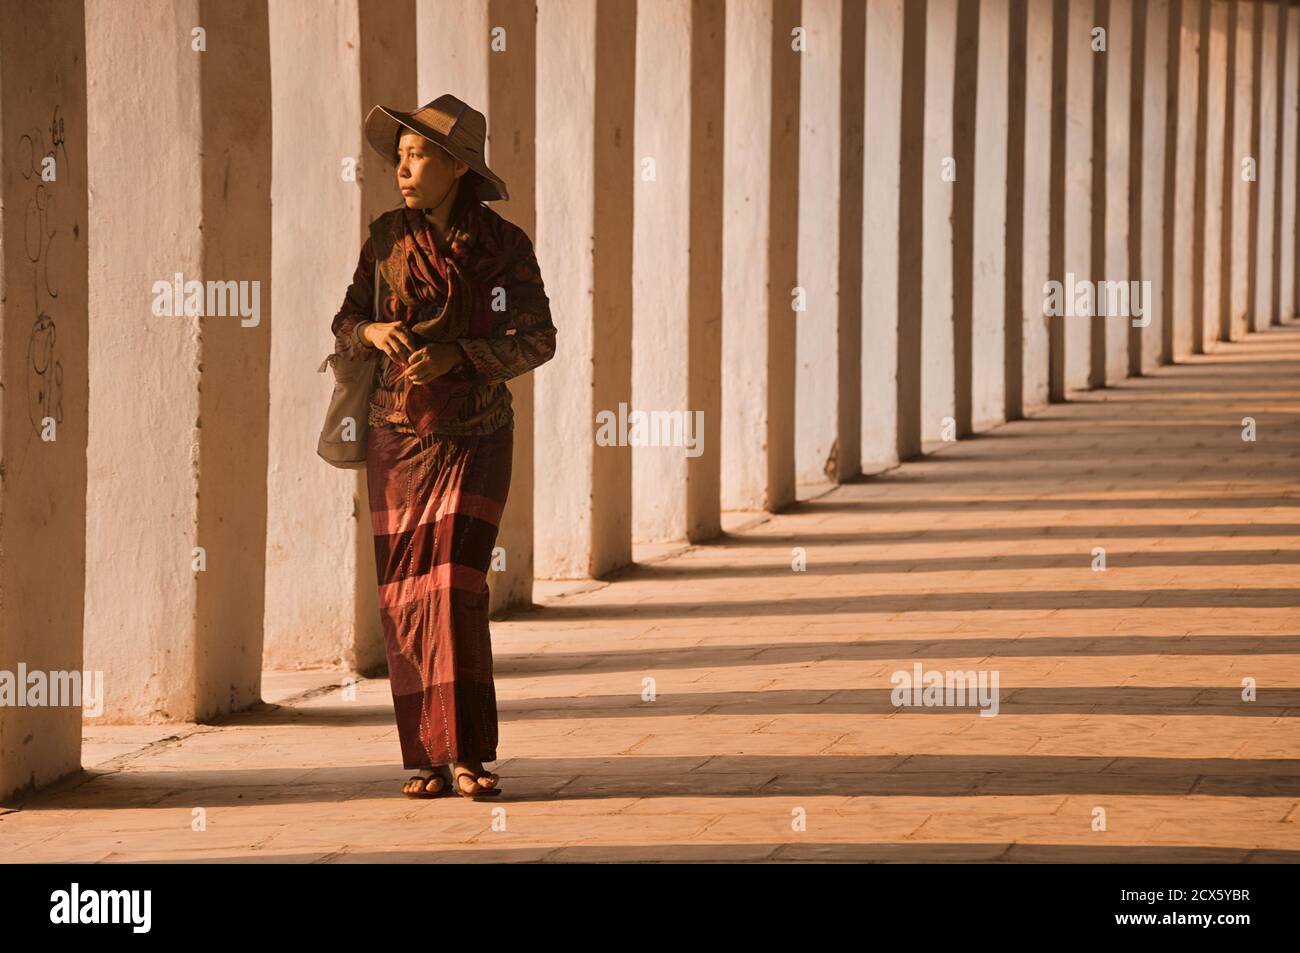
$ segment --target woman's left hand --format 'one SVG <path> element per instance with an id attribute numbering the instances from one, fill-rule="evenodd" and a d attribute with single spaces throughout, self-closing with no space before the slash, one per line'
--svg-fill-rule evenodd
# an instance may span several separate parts
<path id="1" fill-rule="evenodd" d="M 401 376 L 415 384 L 426 384 L 449 372 L 461 362 L 463 354 L 455 344 L 447 343 L 433 343 L 417 349 L 412 353 L 406 369 L 402 372 Z"/>

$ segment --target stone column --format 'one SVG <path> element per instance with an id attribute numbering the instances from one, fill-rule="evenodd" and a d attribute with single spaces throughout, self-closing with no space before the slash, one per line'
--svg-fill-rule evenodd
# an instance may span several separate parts
<path id="1" fill-rule="evenodd" d="M 1173 180 L 1172 207 L 1168 218 L 1171 272 L 1168 287 L 1169 320 L 1164 327 L 1166 349 L 1174 361 L 1193 353 L 1193 321 L 1196 272 L 1194 257 L 1196 246 L 1197 129 L 1199 108 L 1199 68 L 1200 0 L 1175 0 L 1171 15 L 1171 49 L 1177 43 L 1177 57 L 1170 56 L 1170 83 L 1177 87 L 1170 97 L 1172 136 L 1169 146 Z"/>
<path id="2" fill-rule="evenodd" d="M 1026 361 L 1026 302 L 1036 300 L 1032 290 L 1026 296 L 1025 249 L 1026 159 L 1026 73 L 1027 5 L 1025 0 L 1010 0 L 1008 15 L 1009 20 L 1007 69 L 1008 73 L 1006 220 L 1005 321 L 1003 335 L 1004 359 L 1003 374 L 1004 416 L 1008 421 L 1024 417 L 1024 377 Z M 1050 144 L 1050 132 L 1046 140 Z"/>
<path id="3" fill-rule="evenodd" d="M 523 229 L 536 242 L 537 47 L 537 5 L 531 0 L 491 0 L 489 7 L 490 35 L 502 39 L 502 48 L 491 50 L 488 72 L 488 157 L 492 168 L 507 182 L 511 198 L 495 205 L 497 212 Z M 503 515 L 497 543 L 507 557 L 505 567 L 492 583 L 492 611 L 530 603 L 535 569 L 535 519 L 536 481 L 535 406 L 536 372 L 509 381 L 515 420 L 511 489 Z"/>
<path id="4" fill-rule="evenodd" d="M 0 414 L 0 667 L 23 689 L 19 665 L 29 673 L 70 673 L 93 669 L 83 662 L 84 587 L 87 573 L 88 309 L 87 86 L 84 11 L 80 1 L 10 4 L 0 23 L 0 205 L 7 211 L 0 223 L 0 269 L 6 290 L 0 304 L 0 376 L 6 383 Z M 80 698 L 46 696 L 46 707 L 0 705 L 0 800 L 44 785 L 79 768 L 83 711 L 93 716 L 98 694 L 93 673 Z M 102 676 L 105 692 L 120 672 L 107 670 Z M 141 416 L 138 402 L 132 406 L 137 427 Z M 119 602 L 135 601 L 120 591 Z"/>
<path id="5" fill-rule="evenodd" d="M 669 0 L 638 6 L 636 96 L 632 406 L 639 410 L 682 414 L 682 443 L 633 449 L 634 539 L 642 541 L 710 538 L 720 533 L 721 330 L 723 82 L 724 6 L 695 0 Z"/>
<path id="6" fill-rule="evenodd" d="M 381 104 L 407 109 L 416 106 L 418 11 L 417 0 L 357 0 L 357 27 L 359 34 L 360 109 L 362 122 L 372 105 Z M 361 167 L 370 174 L 361 176 L 361 205 L 360 236 L 363 240 L 369 236 L 369 224 L 381 214 L 405 204 L 396 185 L 396 171 L 380 159 L 363 141 Z M 373 578 L 373 536 L 366 521 L 365 545 Z M 361 471 L 362 491 L 366 491 L 364 471 Z M 357 135 L 361 135 L 361 121 L 357 125 Z"/>
<path id="7" fill-rule="evenodd" d="M 559 333 L 556 356 L 534 373 L 537 405 L 547 409 L 536 420 L 536 520 L 536 573 L 543 578 L 598 577 L 631 561 L 632 467 L 619 407 L 631 401 L 634 130 L 636 7 L 630 0 L 540 0 L 537 24 L 537 253 Z"/>
<path id="8" fill-rule="evenodd" d="M 1286 10 L 1284 36 L 1284 64 L 1281 103 L 1281 160 L 1279 166 L 1281 181 L 1280 216 L 1281 222 L 1278 256 L 1280 269 L 1278 318 L 1283 321 L 1292 320 L 1300 311 L 1300 303 L 1297 299 L 1300 286 L 1297 282 L 1297 251 L 1300 247 L 1297 242 L 1297 174 L 1299 162 L 1297 108 L 1300 97 L 1300 9 L 1288 6 Z"/>
<path id="9" fill-rule="evenodd" d="M 267 550 L 266 665 L 271 668 L 339 664 L 362 672 L 383 671 L 384 656 L 378 610 L 368 489 L 364 472 L 332 469 L 316 456 L 314 443 L 332 385 L 331 375 L 316 373 L 320 358 L 334 349 L 329 326 L 350 283 L 372 218 L 400 204 L 392 169 L 363 142 L 362 122 L 374 101 L 410 109 L 415 95 L 414 0 L 395 3 L 359 0 L 328 8 L 305 0 L 278 0 L 270 5 L 274 181 L 273 262 L 275 301 L 281 320 L 272 342 L 270 505 Z M 304 361 L 302 341 L 315 341 L 316 359 Z M 330 160 L 303 164 L 304 151 Z"/>
<path id="10" fill-rule="evenodd" d="M 505 180 L 511 199 L 487 203 L 494 211 L 535 237 L 535 95 L 520 94 L 534 88 L 536 61 L 536 7 L 528 0 L 418 0 L 416 17 L 418 42 L 418 104 L 429 102 L 448 92 L 486 114 L 488 126 L 486 159 L 493 170 Z M 515 419 L 511 483 L 497 538 L 497 547 L 503 557 L 503 569 L 493 565 L 489 577 L 492 612 L 531 603 L 534 547 L 534 373 L 529 373 L 508 382 Z"/>
<path id="11" fill-rule="evenodd" d="M 963 181 L 973 184 L 971 223 L 971 273 L 969 311 L 970 355 L 969 421 L 972 432 L 984 431 L 1005 421 L 1005 335 L 1006 331 L 1008 142 L 1009 70 L 1010 0 L 978 0 L 978 60 L 974 122 L 974 174 Z"/>
<path id="12" fill-rule="evenodd" d="M 1284 256 L 1283 234 L 1286 230 L 1285 221 L 1285 193 L 1288 170 L 1284 164 L 1287 156 L 1285 145 L 1286 125 L 1285 111 L 1287 99 L 1287 42 L 1288 22 L 1296 16 L 1287 3 L 1279 3 L 1277 11 L 1276 42 L 1276 75 L 1267 77 L 1266 81 L 1274 84 L 1274 108 L 1272 121 L 1274 142 L 1273 161 L 1273 202 L 1272 233 L 1270 321 L 1280 325 L 1284 313 L 1289 316 L 1291 312 L 1290 302 L 1283 304 L 1283 279 L 1290 266 L 1283 266 Z"/>
<path id="13" fill-rule="evenodd" d="M 415 30 L 417 41 L 417 100 L 421 105 L 449 92 L 486 114 L 489 121 L 488 141 L 492 139 L 491 114 L 488 110 L 489 76 L 494 52 L 510 53 L 511 41 L 521 39 L 511 36 L 509 31 L 493 34 L 494 26 L 489 0 L 415 0 L 416 15 Z M 506 181 L 513 197 L 514 183 Z M 499 203 L 489 203 L 495 209 L 502 207 Z"/>
<path id="14" fill-rule="evenodd" d="M 197 543 L 204 547 L 208 564 L 196 577 L 196 714 L 201 718 L 237 710 L 260 700 L 266 590 L 269 399 L 273 310 L 267 307 L 272 295 L 272 153 L 271 74 L 267 0 L 202 0 L 200 24 L 206 29 L 207 51 L 201 54 L 202 188 L 202 274 L 205 280 L 260 288 L 261 314 L 255 318 L 208 316 L 202 319 L 199 358 Z"/>
<path id="15" fill-rule="evenodd" d="M 1165 162 L 1168 0 L 1144 0 L 1132 3 L 1133 54 L 1131 79 L 1130 132 L 1132 148 L 1130 170 L 1130 279 L 1141 282 L 1143 314 L 1128 323 L 1128 376 L 1141 376 L 1159 364 L 1163 299 L 1162 245 Z"/>
<path id="16" fill-rule="evenodd" d="M 840 320 L 837 337 L 839 354 L 838 369 L 839 416 L 835 479 L 842 481 L 861 475 L 862 446 L 863 378 L 861 355 L 863 347 L 862 314 L 863 252 L 862 214 L 864 203 L 866 3 L 844 3 L 840 37 L 836 38 L 841 48 L 840 145 L 841 190 L 838 214 Z"/>
<path id="17" fill-rule="evenodd" d="M 1011 309 L 1007 326 L 1007 364 L 1019 371 L 1019 388 L 1008 378 L 1008 419 L 1040 411 L 1048 402 L 1049 340 L 1049 318 L 1043 311 L 1046 284 L 1050 280 L 1052 88 L 1053 5 L 1032 0 L 1012 0 L 1012 121 L 1009 125 L 1008 280 L 1009 302 L 1019 300 L 1019 306 Z M 1017 136 L 1016 103 L 1023 102 L 1023 125 Z"/>
<path id="18" fill-rule="evenodd" d="M 357 13 L 360 42 L 360 115 L 363 120 L 370 107 L 379 103 L 408 109 L 413 107 L 416 72 L 416 0 L 358 0 Z M 352 641 L 343 654 L 353 669 L 375 673 L 386 668 L 387 662 L 378 610 L 373 530 L 368 516 L 369 490 L 365 470 L 356 471 L 356 497 L 359 506 L 356 532 L 353 536 L 356 545 L 355 618 Z M 373 174 L 361 176 L 361 242 L 368 238 L 368 224 L 381 214 L 404 203 L 395 185 L 395 172 L 362 142 L 359 146 L 360 166 Z"/>
<path id="19" fill-rule="evenodd" d="M 89 242 L 90 326 L 97 343 L 88 368 L 96 422 L 86 449 L 89 467 L 86 611 L 87 666 L 111 673 L 105 684 L 105 721 L 195 721 L 258 701 L 263 650 L 264 571 L 266 566 L 268 397 L 272 302 L 270 279 L 270 71 L 265 0 L 231 4 L 152 2 L 148 10 L 95 1 L 86 8 L 90 175 L 98 225 Z M 137 94 L 141 88 L 170 90 L 141 110 Z"/>
<path id="20" fill-rule="evenodd" d="M 863 4 L 845 4 L 840 0 L 803 0 L 801 23 L 803 35 L 800 112 L 798 287 L 803 290 L 796 303 L 796 472 L 799 483 L 838 482 L 859 472 L 862 229 L 861 223 L 864 20 Z"/>
<path id="21" fill-rule="evenodd" d="M 1254 84 L 1257 97 L 1255 120 L 1258 164 L 1258 180 L 1256 184 L 1255 236 L 1254 297 L 1251 312 L 1254 322 L 1250 330 L 1262 330 L 1277 320 L 1274 305 L 1275 224 L 1278 163 L 1277 108 L 1278 30 L 1278 3 L 1260 3 L 1257 16 L 1258 34 L 1256 38 L 1256 76 Z"/>
<path id="22" fill-rule="evenodd" d="M 1106 254 L 1107 184 L 1108 163 L 1107 150 L 1107 86 L 1110 39 L 1108 27 L 1109 0 L 1095 0 L 1093 6 L 1091 47 L 1093 51 L 1091 144 L 1092 148 L 1091 187 L 1089 198 L 1090 228 L 1089 277 L 1093 279 L 1097 292 L 1090 317 L 1085 319 L 1088 326 L 1088 364 L 1087 387 L 1105 387 L 1106 339 L 1106 323 L 1102 313 L 1105 307 Z"/>
<path id="23" fill-rule="evenodd" d="M 964 170 L 965 174 L 955 176 L 949 189 L 952 201 L 952 392 L 954 425 L 948 438 L 969 436 L 972 432 L 973 360 L 974 333 L 973 320 L 974 247 L 975 243 L 974 211 L 980 173 L 977 161 L 978 146 L 988 144 L 987 136 L 978 142 L 980 127 L 978 120 L 979 75 L 982 62 L 980 36 L 981 0 L 957 0 L 952 113 L 952 154 L 955 170 Z M 1005 289 L 999 288 L 997 294 L 1002 300 Z M 999 321 L 998 337 L 1004 332 Z M 1003 384 L 999 367 L 998 385 Z M 1005 116 L 1000 128 L 1005 129 Z"/>
<path id="24" fill-rule="evenodd" d="M 927 0 L 926 25 L 923 186 L 921 330 L 922 344 L 921 391 L 921 437 L 928 442 L 959 436 L 956 419 L 954 371 L 954 268 L 953 245 L 954 187 L 957 177 L 973 175 L 972 168 L 961 168 L 954 150 L 954 107 L 958 0 Z"/>
<path id="25" fill-rule="evenodd" d="M 1224 262 L 1230 248 L 1230 219 L 1224 216 L 1225 199 L 1230 200 L 1233 169 L 1225 154 L 1226 107 L 1228 44 L 1227 34 L 1229 3 L 1213 2 L 1203 11 L 1205 34 L 1202 43 L 1203 74 L 1201 78 L 1205 105 L 1204 241 L 1200 267 L 1202 312 L 1197 337 L 1198 351 L 1212 350 L 1212 341 L 1217 340 L 1227 302 L 1227 285 L 1224 281 Z"/>
<path id="26" fill-rule="evenodd" d="M 1067 178 L 1066 149 L 1068 73 L 1069 0 L 1054 0 L 1053 5 L 1051 65 L 1052 69 L 1051 92 L 1049 206 L 1049 272 L 1051 285 L 1062 288 L 1065 278 L 1065 234 Z M 1050 402 L 1066 401 L 1065 370 L 1065 333 L 1063 319 L 1057 314 L 1048 314 L 1050 309 L 1044 304 L 1048 328 L 1048 397 Z"/>
<path id="27" fill-rule="evenodd" d="M 1221 246 L 1219 289 L 1220 299 L 1215 326 L 1206 330 L 1217 340 L 1230 340 L 1233 317 L 1239 307 L 1238 281 L 1243 271 L 1239 256 L 1246 250 L 1238 248 L 1238 195 L 1241 172 L 1236 133 L 1237 117 L 1237 31 L 1238 16 L 1237 0 L 1225 0 L 1225 63 L 1223 84 L 1224 114 L 1223 130 L 1215 145 L 1223 154 Z"/>
<path id="28" fill-rule="evenodd" d="M 903 461 L 922 453 L 922 313 L 924 302 L 924 195 L 929 174 L 924 166 L 926 135 L 926 85 L 928 0 L 903 0 L 901 43 L 901 97 L 899 138 L 897 327 L 896 344 L 896 457 Z M 872 29 L 878 12 L 884 25 L 893 9 L 884 3 L 872 7 Z M 868 100 L 873 96 L 868 79 Z"/>
<path id="29" fill-rule="evenodd" d="M 1251 179 L 1251 164 L 1257 165 L 1257 156 L 1253 143 L 1254 3 L 1233 1 L 1229 11 L 1228 39 L 1229 45 L 1229 124 L 1224 132 L 1228 143 L 1227 162 L 1231 170 L 1233 185 L 1231 204 L 1231 258 L 1228 276 L 1230 298 L 1225 323 L 1220 327 L 1219 340 L 1232 340 L 1243 336 L 1248 326 L 1247 316 L 1253 295 L 1251 272 L 1251 205 L 1255 184 Z"/>
<path id="30" fill-rule="evenodd" d="M 1070 389 L 1088 387 L 1091 367 L 1091 315 L 1076 313 L 1080 301 L 1074 293 L 1075 285 L 1094 280 L 1093 245 L 1093 169 L 1094 73 L 1100 53 L 1092 51 L 1093 29 L 1097 27 L 1094 0 L 1069 0 L 1067 16 L 1060 28 L 1064 30 L 1064 51 L 1054 66 L 1065 73 L 1063 107 L 1065 114 L 1062 273 L 1064 315 L 1052 319 L 1062 357 L 1058 358 L 1063 376 L 1063 397 Z"/>
<path id="31" fill-rule="evenodd" d="M 1198 40 L 1196 48 L 1196 80 L 1197 84 L 1194 146 L 1192 215 L 1191 308 L 1190 348 L 1192 353 L 1205 352 L 1203 328 L 1206 308 L 1204 279 L 1202 273 L 1206 253 L 1207 143 L 1207 106 L 1208 92 L 1207 87 L 1209 54 L 1210 0 L 1196 0 L 1196 10 L 1184 9 L 1184 17 L 1195 18 Z"/>
<path id="32" fill-rule="evenodd" d="M 1127 375 L 1131 300 L 1126 285 L 1130 277 L 1130 225 L 1132 144 L 1130 140 L 1133 44 L 1133 0 L 1108 0 L 1106 15 L 1106 50 L 1097 63 L 1103 72 L 1098 81 L 1104 91 L 1103 162 L 1098 160 L 1104 183 L 1104 200 L 1093 220 L 1100 228 L 1095 234 L 1094 254 L 1099 257 L 1098 280 L 1104 282 L 1097 315 L 1093 321 L 1091 369 L 1095 385 L 1115 384 Z M 1120 310 L 1116 304 L 1129 304 Z"/>
<path id="33" fill-rule="evenodd" d="M 778 510 L 795 500 L 794 436 L 795 366 L 794 290 L 797 284 L 798 201 L 799 113 L 801 53 L 793 48 L 800 7 L 798 0 L 735 0 L 727 4 L 726 41 L 724 198 L 722 503 L 725 508 Z"/>
<path id="34" fill-rule="evenodd" d="M 1163 360 L 1163 325 L 1167 318 L 1165 303 L 1168 277 L 1165 265 L 1166 211 L 1172 189 L 1167 170 L 1168 142 L 1167 116 L 1169 0 L 1151 0 L 1136 6 L 1142 31 L 1141 107 L 1141 164 L 1137 179 L 1141 185 L 1140 197 L 1134 197 L 1140 208 L 1139 262 L 1134 277 L 1150 283 L 1150 300 L 1144 302 L 1143 324 L 1129 329 L 1130 374 L 1143 374 L 1154 370 Z"/>
<path id="35" fill-rule="evenodd" d="M 903 127 L 904 10 L 904 0 L 869 0 L 866 10 L 865 98 L 863 128 L 871 131 L 871 146 L 864 149 L 862 241 L 861 470 L 871 474 L 892 466 L 898 461 L 900 300 L 900 178 L 909 171 L 900 165 L 900 137 Z"/>
<path id="36" fill-rule="evenodd" d="M 91 477 L 87 501 L 88 523 L 86 599 L 86 665 L 105 672 L 104 720 L 184 720 L 196 717 L 194 620 L 196 615 L 198 486 L 194 457 L 199 437 L 199 317 L 155 316 L 151 311 L 152 284 L 182 273 L 184 281 L 202 279 L 202 180 L 192 168 L 202 151 L 200 56 L 192 47 L 191 31 L 200 26 L 200 2 L 153 2 L 147 10 L 94 0 L 86 7 L 86 71 L 93 94 L 87 134 L 94 165 L 88 170 L 100 227 L 90 235 L 90 329 L 96 341 L 89 369 L 97 416 L 86 450 Z M 114 69 L 132 63 L 132 86 L 171 90 L 147 111 L 137 109 Z M 142 393 L 148 395 L 147 427 L 140 427 Z M 166 594 L 161 598 L 131 598 L 138 593 Z M 151 199 L 165 193 L 166 203 Z"/>

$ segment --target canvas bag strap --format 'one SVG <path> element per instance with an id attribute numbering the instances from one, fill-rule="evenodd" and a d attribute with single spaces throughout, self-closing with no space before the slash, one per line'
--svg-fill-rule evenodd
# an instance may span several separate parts
<path id="1" fill-rule="evenodd" d="M 353 341 L 358 345 L 364 345 L 368 342 L 364 341 L 363 333 L 366 327 L 372 323 L 378 323 L 380 315 L 379 302 L 383 280 L 382 273 L 376 262 L 372 309 L 372 320 L 358 323 L 353 332 Z"/>

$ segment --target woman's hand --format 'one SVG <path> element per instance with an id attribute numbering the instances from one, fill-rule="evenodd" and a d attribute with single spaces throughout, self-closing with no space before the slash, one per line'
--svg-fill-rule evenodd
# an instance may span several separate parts
<path id="1" fill-rule="evenodd" d="M 447 343 L 431 343 L 412 352 L 408 366 L 401 376 L 415 384 L 425 384 L 449 372 L 463 360 L 463 354 L 455 344 Z"/>
<path id="2" fill-rule="evenodd" d="M 417 342 L 412 333 L 400 322 L 377 322 L 368 324 L 361 332 L 366 341 L 386 355 L 395 362 L 408 363 L 417 348 Z"/>

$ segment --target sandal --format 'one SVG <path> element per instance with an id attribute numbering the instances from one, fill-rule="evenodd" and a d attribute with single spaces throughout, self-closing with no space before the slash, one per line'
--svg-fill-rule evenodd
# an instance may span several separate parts
<path id="1" fill-rule="evenodd" d="M 403 787 L 403 792 L 408 798 L 423 799 L 435 798 L 445 796 L 450 793 L 450 781 L 445 766 L 438 766 L 434 774 L 427 777 L 419 774 L 411 776 Z M 409 790 L 406 788 L 413 782 L 420 782 L 420 787 Z"/>
<path id="2" fill-rule="evenodd" d="M 495 788 L 500 779 L 498 774 L 487 771 L 481 761 L 475 762 L 466 762 L 465 767 L 474 774 L 475 780 L 480 787 L 489 789 Z"/>
<path id="3" fill-rule="evenodd" d="M 501 790 L 495 786 L 500 777 L 491 774 L 489 783 L 482 783 L 488 780 L 488 775 L 480 776 L 468 768 L 462 768 L 454 772 L 454 778 L 455 792 L 462 797 L 477 800 L 496 796 L 501 794 Z M 466 778 L 470 778 L 468 787 L 461 782 Z"/>

